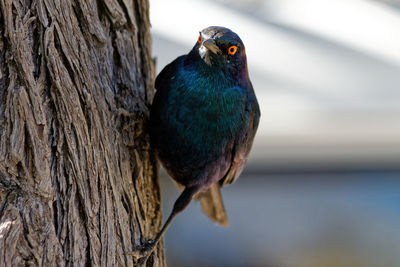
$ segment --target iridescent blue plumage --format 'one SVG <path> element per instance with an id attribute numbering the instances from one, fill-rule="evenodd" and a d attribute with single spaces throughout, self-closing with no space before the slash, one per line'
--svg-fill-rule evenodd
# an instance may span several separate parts
<path id="1" fill-rule="evenodd" d="M 247 158 L 257 127 L 260 113 L 255 95 L 248 75 L 244 45 L 238 36 L 230 30 L 220 27 L 210 27 L 202 31 L 203 39 L 212 38 L 221 50 L 221 54 L 210 54 L 211 65 L 202 59 L 199 53 L 201 42 L 196 44 L 189 54 L 178 58 L 167 66 L 157 77 L 156 84 L 157 93 L 154 99 L 151 114 L 151 141 L 161 161 L 173 179 L 185 186 L 199 186 L 199 191 L 207 188 L 210 184 L 218 181 L 231 174 L 227 172 L 230 167 L 239 168 L 231 171 L 237 173 L 225 181 L 231 182 L 238 176 Z M 230 45 L 238 45 L 238 52 L 232 56 L 225 52 Z M 231 166 L 236 156 L 237 165 Z"/>
<path id="2" fill-rule="evenodd" d="M 198 41 L 189 54 L 179 57 L 164 68 L 157 78 L 155 85 L 157 91 L 152 104 L 150 119 L 150 132 L 151 144 L 161 162 L 171 177 L 179 184 L 185 188 L 175 204 L 171 215 L 153 243 L 158 241 L 176 214 L 183 210 L 189 203 L 193 196 L 197 195 L 202 199 L 202 207 L 209 217 L 222 225 L 226 225 L 227 221 L 219 189 L 222 185 L 233 182 L 240 174 L 247 160 L 258 125 L 260 114 L 259 107 L 248 74 L 244 44 L 240 38 L 233 32 L 226 28 L 213 26 L 205 29 L 201 32 Z M 146 253 L 153 249 L 147 248 Z"/>

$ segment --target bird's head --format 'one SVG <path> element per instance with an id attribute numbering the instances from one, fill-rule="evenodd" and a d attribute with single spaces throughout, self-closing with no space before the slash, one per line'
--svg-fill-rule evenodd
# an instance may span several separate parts
<path id="1" fill-rule="evenodd" d="M 199 35 L 196 43 L 191 52 L 192 55 L 200 59 L 210 67 L 220 67 L 231 70 L 235 72 L 247 71 L 245 48 L 243 43 L 239 36 L 228 28 L 216 26 L 211 26 L 202 30 Z"/>

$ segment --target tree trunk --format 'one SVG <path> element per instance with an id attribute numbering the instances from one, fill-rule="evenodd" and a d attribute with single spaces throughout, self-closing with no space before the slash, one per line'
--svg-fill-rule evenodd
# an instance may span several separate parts
<path id="1" fill-rule="evenodd" d="M 153 92 L 154 70 L 150 52 L 151 44 L 148 0 L 0 0 L 0 266 L 134 266 L 134 258 L 124 255 L 156 234 L 161 224 L 160 195 L 156 160 L 150 149 L 148 136 L 145 127 Z M 165 266 L 163 243 L 159 244 L 147 266 Z"/>

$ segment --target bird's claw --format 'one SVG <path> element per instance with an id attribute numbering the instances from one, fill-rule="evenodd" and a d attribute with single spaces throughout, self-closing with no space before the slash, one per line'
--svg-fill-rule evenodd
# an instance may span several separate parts
<path id="1" fill-rule="evenodd" d="M 119 116 L 128 117 L 133 117 L 137 114 L 133 113 L 132 113 L 127 110 L 123 108 L 119 108 L 115 110 L 114 111 L 115 115 Z"/>
<path id="2" fill-rule="evenodd" d="M 153 240 L 150 240 L 146 242 L 143 245 L 134 247 L 133 251 L 127 252 L 126 255 L 128 256 L 132 256 L 137 266 L 141 266 L 145 264 L 148 258 L 152 253 L 154 245 L 153 247 L 153 243 L 154 244 Z"/>

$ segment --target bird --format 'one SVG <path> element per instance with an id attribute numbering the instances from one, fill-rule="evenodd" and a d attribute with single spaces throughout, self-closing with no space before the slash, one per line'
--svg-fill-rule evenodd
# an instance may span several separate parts
<path id="1" fill-rule="evenodd" d="M 138 262 L 145 262 L 175 217 L 186 208 L 193 198 L 199 198 L 203 211 L 212 220 L 223 226 L 228 226 L 228 221 L 220 189 L 224 185 L 231 184 L 239 177 L 247 161 L 259 123 L 260 109 L 248 72 L 245 47 L 239 36 L 228 28 L 217 26 L 210 26 L 200 31 L 194 46 L 190 52 L 177 58 L 165 67 L 156 78 L 155 83 L 156 92 L 151 106 L 149 124 L 150 145 L 168 174 L 183 190 L 175 202 L 171 213 L 156 237 L 129 254 L 138 257 Z"/>

